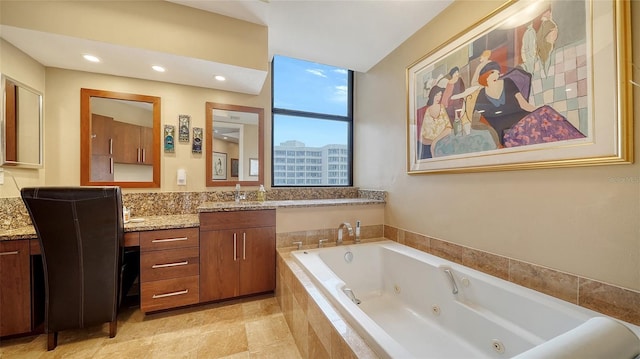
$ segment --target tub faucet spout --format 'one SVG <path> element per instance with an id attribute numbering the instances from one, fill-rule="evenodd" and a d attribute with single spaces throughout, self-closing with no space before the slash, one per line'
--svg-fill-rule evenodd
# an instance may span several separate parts
<path id="1" fill-rule="evenodd" d="M 352 227 L 349 222 L 344 222 L 339 226 L 338 231 L 338 237 L 336 242 L 337 246 L 343 242 L 343 228 L 347 228 L 348 233 L 349 237 L 354 237 L 354 232 Z"/>
<path id="2" fill-rule="evenodd" d="M 455 281 L 453 274 L 450 269 L 444 269 L 444 272 L 447 274 L 450 281 L 452 285 L 452 294 L 456 295 L 458 292 L 458 288 Z"/>
<path id="3" fill-rule="evenodd" d="M 350 288 L 343 288 L 343 292 L 348 296 L 351 301 L 357 305 L 359 305 L 361 302 L 362 301 L 358 299 Z"/>

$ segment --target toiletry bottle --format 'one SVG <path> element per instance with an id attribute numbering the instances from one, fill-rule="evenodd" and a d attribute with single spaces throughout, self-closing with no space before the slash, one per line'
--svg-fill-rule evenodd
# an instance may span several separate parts
<path id="1" fill-rule="evenodd" d="M 358 220 L 356 221 L 355 238 L 355 242 L 358 243 L 360 242 L 360 230 L 361 224 L 360 220 Z"/>
<path id="2" fill-rule="evenodd" d="M 130 210 L 125 206 L 123 206 L 123 219 L 124 223 L 128 223 L 130 220 Z"/>
<path id="3" fill-rule="evenodd" d="M 259 202 L 264 202 L 266 199 L 266 191 L 264 187 L 264 185 L 260 185 L 257 195 L 257 198 Z"/>

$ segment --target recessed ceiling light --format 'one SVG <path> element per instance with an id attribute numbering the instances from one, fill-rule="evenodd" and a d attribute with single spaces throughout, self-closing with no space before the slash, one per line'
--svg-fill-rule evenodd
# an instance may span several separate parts
<path id="1" fill-rule="evenodd" d="M 167 71 L 161 66 L 155 65 L 151 67 L 153 68 L 152 69 L 158 72 L 163 72 Z"/>
<path id="2" fill-rule="evenodd" d="M 220 75 L 215 75 L 214 78 L 218 81 L 224 81 L 227 79 L 224 76 Z"/>
<path id="3" fill-rule="evenodd" d="M 82 56 L 84 57 L 83 58 L 88 61 L 93 62 L 100 62 L 100 59 L 94 55 L 86 54 Z"/>

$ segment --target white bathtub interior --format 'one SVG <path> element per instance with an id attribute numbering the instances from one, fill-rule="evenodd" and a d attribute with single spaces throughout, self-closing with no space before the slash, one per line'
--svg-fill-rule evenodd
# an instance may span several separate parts
<path id="1" fill-rule="evenodd" d="M 381 357 L 478 358 L 510 358 L 527 351 L 586 323 L 590 318 L 603 315 L 485 274 L 391 241 L 382 241 L 373 243 L 340 246 L 316 250 L 292 251 L 294 258 L 361 335 Z M 626 323 L 623 331 L 634 330 L 636 334 L 629 336 L 629 353 L 640 349 L 639 327 Z M 361 304 L 356 304 L 345 291 L 348 287 Z M 458 291 L 454 295 L 454 286 Z"/>

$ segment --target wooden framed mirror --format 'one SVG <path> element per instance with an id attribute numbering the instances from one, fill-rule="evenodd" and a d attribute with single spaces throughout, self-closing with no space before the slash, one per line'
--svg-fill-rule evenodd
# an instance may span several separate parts
<path id="1" fill-rule="evenodd" d="M 82 88 L 81 96 L 81 185 L 115 185 L 128 188 L 160 188 L 160 144 L 161 136 L 160 125 L 161 102 L 159 97 Z"/>
<path id="2" fill-rule="evenodd" d="M 263 184 L 264 150 L 264 110 L 260 108 L 206 102 L 206 186 L 233 186 L 237 184 L 243 185 L 256 186 Z"/>
<path id="3" fill-rule="evenodd" d="M 3 110 L 0 119 L 0 165 L 5 166 L 31 168 L 43 168 L 43 98 L 42 93 L 3 74 L 2 76 Z"/>

